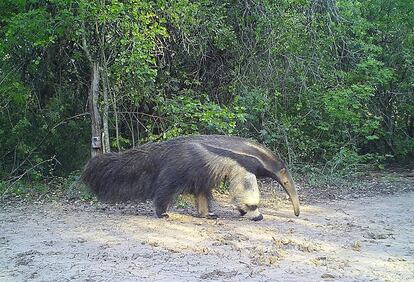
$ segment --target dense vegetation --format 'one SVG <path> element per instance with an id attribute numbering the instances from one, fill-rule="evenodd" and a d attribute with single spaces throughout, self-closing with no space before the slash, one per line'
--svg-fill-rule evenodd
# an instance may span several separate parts
<path id="1" fill-rule="evenodd" d="M 41 179 L 55 175 L 65 175 L 80 168 L 90 155 L 92 98 L 97 104 L 93 115 L 105 134 L 103 140 L 107 150 L 122 150 L 150 140 L 160 140 L 179 135 L 199 133 L 233 134 L 254 138 L 278 152 L 290 163 L 321 163 L 333 169 L 365 162 L 381 164 L 388 161 L 407 161 L 414 155 L 414 0 L 282 0 L 278 1 L 262 0 L 156 0 L 94 0 L 1 0 L 0 7 L 0 179 Z"/>

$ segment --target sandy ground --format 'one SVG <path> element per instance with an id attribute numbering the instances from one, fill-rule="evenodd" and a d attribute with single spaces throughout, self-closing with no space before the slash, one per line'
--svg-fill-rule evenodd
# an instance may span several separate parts
<path id="1" fill-rule="evenodd" d="M 217 220 L 208 220 L 194 217 L 192 208 L 174 210 L 169 219 L 154 219 L 150 204 L 139 205 L 113 206 L 58 202 L 22 204 L 3 204 L 0 208 L 0 281 L 198 281 L 202 280 L 231 281 L 414 281 L 414 192 L 410 183 L 406 191 L 393 194 L 381 193 L 369 197 L 347 198 L 334 200 L 322 197 L 317 201 L 303 201 L 300 217 L 295 217 L 289 202 L 283 198 L 264 195 L 262 211 L 265 217 L 260 223 L 239 218 L 228 202 L 225 195 L 221 195 L 216 208 L 222 217 Z"/>

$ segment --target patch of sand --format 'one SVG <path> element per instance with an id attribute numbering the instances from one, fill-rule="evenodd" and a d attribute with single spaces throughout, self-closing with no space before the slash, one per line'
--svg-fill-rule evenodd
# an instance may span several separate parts
<path id="1" fill-rule="evenodd" d="M 240 218 L 228 205 L 220 208 L 218 213 L 225 217 L 217 220 L 210 220 L 193 217 L 185 212 L 172 213 L 169 219 L 157 219 L 146 212 L 137 215 L 133 212 L 114 212 L 60 202 L 43 204 L 3 205 L 0 210 L 0 281 L 154 281 L 194 281 L 198 280 L 257 281 L 414 281 L 414 191 L 397 195 L 384 195 L 348 200 L 301 205 L 301 217 L 295 217 L 289 202 L 285 200 L 279 201 L 276 207 L 265 202 L 261 210 L 266 218 L 259 223 Z"/>

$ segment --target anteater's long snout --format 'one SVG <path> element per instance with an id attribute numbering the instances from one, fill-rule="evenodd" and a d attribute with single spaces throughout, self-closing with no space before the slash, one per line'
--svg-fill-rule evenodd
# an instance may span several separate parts
<path id="1" fill-rule="evenodd" d="M 288 188 L 285 188 L 291 200 L 293 207 L 295 216 L 299 216 L 300 212 L 300 207 L 297 193 L 294 185 Z"/>
<path id="2" fill-rule="evenodd" d="M 276 173 L 277 178 L 276 179 L 282 186 L 286 192 L 289 196 L 293 206 L 295 216 L 299 216 L 300 212 L 300 208 L 299 201 L 297 193 L 294 182 L 290 174 L 287 170 L 286 168 L 282 168 L 279 172 Z"/>

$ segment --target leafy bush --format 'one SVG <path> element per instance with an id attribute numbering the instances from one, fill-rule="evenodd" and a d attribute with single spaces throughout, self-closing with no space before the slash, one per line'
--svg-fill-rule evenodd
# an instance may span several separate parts
<path id="1" fill-rule="evenodd" d="M 357 169 L 359 164 L 369 163 L 380 166 L 389 161 L 411 161 L 414 156 L 414 42 L 413 1 L 321 1 L 299 0 L 263 1 L 125 1 L 97 2 L 83 0 L 21 1 L 0 1 L 0 164 L 0 179 L 41 180 L 80 169 L 89 156 L 90 130 L 88 99 L 91 85 L 92 62 L 99 64 L 99 107 L 101 114 L 106 107 L 110 142 L 113 150 L 124 150 L 147 141 L 165 139 L 184 134 L 231 134 L 254 138 L 276 151 L 291 164 L 314 163 L 331 170 Z"/>

